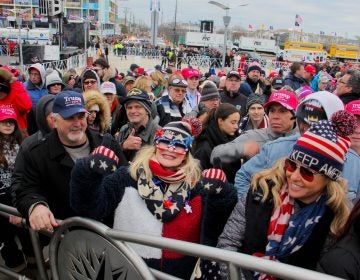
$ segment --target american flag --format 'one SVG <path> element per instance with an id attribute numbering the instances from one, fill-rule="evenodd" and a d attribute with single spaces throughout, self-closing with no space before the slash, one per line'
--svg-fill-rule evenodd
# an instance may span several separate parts
<path id="1" fill-rule="evenodd" d="M 302 24 L 302 20 L 303 21 L 301 16 L 300 15 L 296 15 L 295 18 L 295 26 L 299 26 Z"/>

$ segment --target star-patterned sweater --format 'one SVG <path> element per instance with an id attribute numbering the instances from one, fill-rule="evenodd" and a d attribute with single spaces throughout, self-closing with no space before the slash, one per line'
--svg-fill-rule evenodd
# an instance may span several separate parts
<path id="1" fill-rule="evenodd" d="M 85 159 L 77 161 L 72 173 L 70 202 L 73 209 L 80 215 L 102 221 L 107 220 L 109 216 L 114 216 L 113 228 L 117 229 L 150 235 L 169 238 L 215 246 L 218 238 L 237 200 L 236 191 L 232 185 L 215 179 L 202 178 L 191 192 L 186 204 L 172 204 L 171 207 L 180 209 L 176 217 L 167 222 L 163 222 L 159 217 L 166 206 L 166 201 L 161 205 L 155 203 L 153 212 L 149 210 L 144 199 L 138 193 L 138 182 L 131 178 L 127 167 L 122 167 L 113 173 L 103 178 L 99 175 L 91 171 Z M 189 279 L 195 265 L 196 259 L 173 252 L 130 243 L 130 245 L 146 262 L 149 266 L 183 279 Z"/>

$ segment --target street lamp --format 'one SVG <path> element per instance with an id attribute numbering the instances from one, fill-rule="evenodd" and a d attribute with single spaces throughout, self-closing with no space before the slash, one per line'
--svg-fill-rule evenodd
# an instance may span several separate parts
<path id="1" fill-rule="evenodd" d="M 217 6 L 222 9 L 226 11 L 225 16 L 223 16 L 223 22 L 225 27 L 224 38 L 223 52 L 222 61 L 222 68 L 226 67 L 225 66 L 225 60 L 227 49 L 227 39 L 228 27 L 230 23 L 231 19 L 232 18 L 228 15 L 230 8 L 231 7 L 222 4 L 216 1 L 210 1 L 207 3 Z M 249 4 L 247 3 L 245 4 L 240 4 L 237 6 L 246 6 Z"/>
<path id="2" fill-rule="evenodd" d="M 214 1 L 209 1 L 209 4 L 212 4 L 217 6 L 224 10 L 225 10 L 226 13 L 224 17 L 223 15 L 223 22 L 225 27 L 224 36 L 223 52 L 222 61 L 222 68 L 225 68 L 225 60 L 227 49 L 227 32 L 228 28 L 231 18 L 228 14 L 230 7 L 224 5 L 218 2 Z"/>

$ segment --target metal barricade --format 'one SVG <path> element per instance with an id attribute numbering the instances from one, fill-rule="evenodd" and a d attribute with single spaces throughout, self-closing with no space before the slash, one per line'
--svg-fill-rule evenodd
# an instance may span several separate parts
<path id="1" fill-rule="evenodd" d="M 276 276 L 282 279 L 305 280 L 339 280 L 339 278 L 300 268 L 239 253 L 178 240 L 110 229 L 105 225 L 93 220 L 77 217 L 73 217 L 62 221 L 60 226 L 56 229 L 51 238 L 49 255 L 52 279 L 56 280 L 79 279 L 129 279 L 133 280 L 140 279 L 163 279 L 174 280 L 178 278 L 168 274 L 149 268 L 145 263 L 135 252 L 128 243 L 134 243 L 177 252 L 182 254 L 228 264 L 230 273 L 230 279 L 240 279 L 238 268 L 243 268 Z M 0 203 L 0 214 L 5 217 L 20 214 L 13 208 Z M 48 279 L 42 257 L 35 255 L 41 279 Z M 16 279 L 28 279 L 22 276 L 12 272 L 4 267 L 0 267 L 0 272 Z M 39 238 L 35 234 L 32 243 L 35 248 L 40 249 Z"/>
<path id="2" fill-rule="evenodd" d="M 58 69 L 62 71 L 65 71 L 71 68 L 76 68 L 74 69 L 80 68 L 82 69 L 86 67 L 87 63 L 87 56 L 85 53 L 81 53 L 83 54 L 75 55 L 63 60 L 53 61 L 49 62 L 41 63 L 44 67 L 45 69 L 49 68 Z M 25 73 L 29 70 L 28 69 L 31 65 L 32 64 L 28 64 L 23 66 L 22 72 Z"/>

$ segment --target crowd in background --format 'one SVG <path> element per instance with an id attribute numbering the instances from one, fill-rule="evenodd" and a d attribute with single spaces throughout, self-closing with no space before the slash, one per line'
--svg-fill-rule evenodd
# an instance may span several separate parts
<path id="1" fill-rule="evenodd" d="M 56 218 L 63 219 L 76 215 L 93 218 L 117 229 L 178 239 L 245 253 L 351 279 L 359 279 L 359 221 L 360 165 L 360 70 L 350 63 L 316 64 L 292 63 L 288 74 L 280 68 L 266 73 L 259 61 L 246 62 L 239 54 L 237 67 L 229 71 L 216 71 L 217 64 L 204 74 L 194 67 L 176 64 L 172 57 L 181 55 L 182 50 L 163 49 L 159 52 L 167 59 L 149 71 L 133 62 L 126 73 L 120 73 L 108 58 L 109 51 L 128 60 L 126 48 L 120 41 L 99 50 L 93 64 L 80 71 L 73 69 L 62 72 L 57 69 L 45 69 L 41 63 L 32 64 L 24 74 L 4 64 L 0 70 L 0 202 L 17 207 L 32 229 L 53 231 L 58 225 Z M 226 279 L 228 271 L 225 265 L 195 259 L 172 252 L 133 245 L 133 249 L 152 267 L 185 279 L 193 274 L 202 279 Z M 13 216 L 8 223 L 2 220 L 1 253 L 7 267 L 20 271 L 35 261 L 29 240 L 21 229 L 16 227 L 20 221 Z M 242 274 L 247 279 L 274 279 L 269 275 L 243 270 Z M 15 234 L 21 240 L 22 252 L 14 240 Z M 338 259 L 345 254 L 344 261 Z"/>

